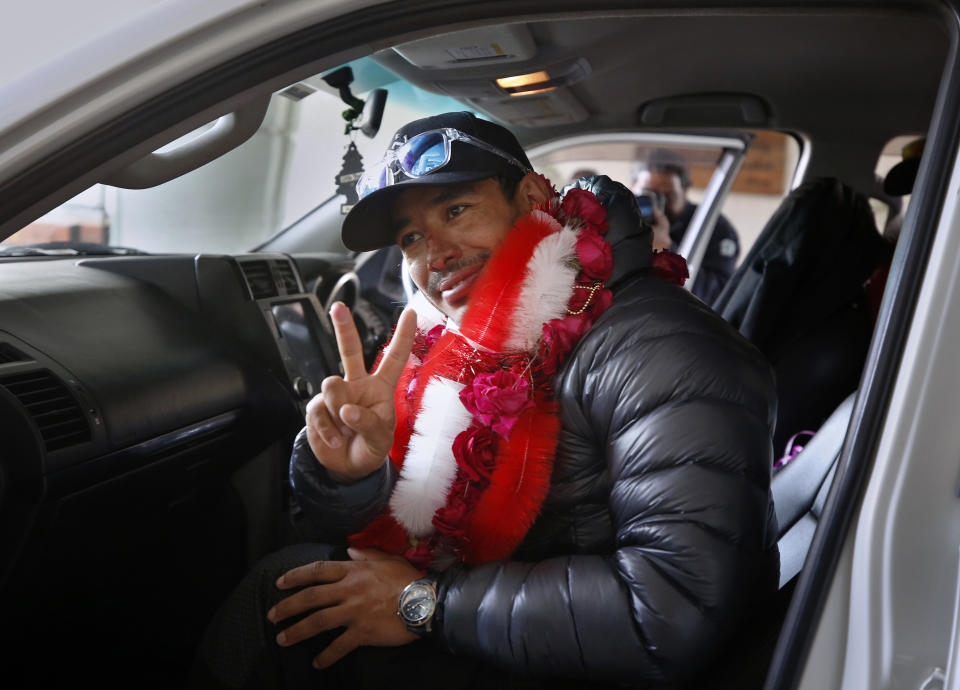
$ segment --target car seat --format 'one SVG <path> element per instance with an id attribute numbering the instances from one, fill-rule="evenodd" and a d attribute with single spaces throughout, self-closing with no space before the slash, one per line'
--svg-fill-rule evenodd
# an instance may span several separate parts
<path id="1" fill-rule="evenodd" d="M 808 552 L 833 479 L 853 408 L 856 393 L 851 393 L 834 411 L 801 452 L 772 479 L 771 488 L 779 530 L 778 547 L 780 551 L 780 588 L 784 587 L 799 573 Z"/>
<path id="2" fill-rule="evenodd" d="M 821 178 L 798 187 L 785 198 L 726 287 L 711 306 L 765 354 L 775 369 L 779 402 L 777 424 L 774 436 L 775 451 L 782 452 L 785 441 L 798 431 L 818 429 L 839 403 L 857 387 L 873 330 L 873 319 L 864 286 L 878 266 L 888 263 L 893 249 L 878 233 L 867 198 L 834 178 Z"/>

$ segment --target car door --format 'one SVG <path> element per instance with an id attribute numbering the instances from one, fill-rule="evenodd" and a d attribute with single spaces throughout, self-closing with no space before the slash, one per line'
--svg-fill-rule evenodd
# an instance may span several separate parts
<path id="1" fill-rule="evenodd" d="M 877 326 L 831 492 L 795 592 L 765 687 L 769 690 L 829 688 L 960 688 L 958 561 L 960 519 L 957 449 L 960 445 L 955 413 L 960 403 L 955 353 L 960 333 L 960 265 L 960 226 L 958 148 L 960 141 L 960 65 L 955 51 L 946 64 L 922 162 L 893 262 Z M 942 15 L 945 31 L 955 40 L 960 33 L 956 3 L 949 2 L 950 13 Z"/>

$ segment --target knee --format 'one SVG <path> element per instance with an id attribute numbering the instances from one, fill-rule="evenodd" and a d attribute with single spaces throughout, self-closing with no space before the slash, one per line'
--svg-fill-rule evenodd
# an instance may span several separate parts
<path id="1" fill-rule="evenodd" d="M 247 578 L 256 583 L 258 598 L 265 611 L 290 594 L 290 590 L 279 590 L 276 586 L 276 582 L 279 577 L 291 569 L 317 561 L 324 560 L 339 560 L 336 547 L 323 544 L 299 544 L 286 547 L 263 558 L 253 567 Z"/>

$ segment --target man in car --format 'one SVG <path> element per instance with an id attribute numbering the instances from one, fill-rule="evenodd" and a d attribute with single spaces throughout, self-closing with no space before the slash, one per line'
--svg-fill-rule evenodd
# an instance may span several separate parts
<path id="1" fill-rule="evenodd" d="M 450 113 L 409 123 L 398 131 L 384 158 L 359 183 L 360 200 L 343 223 L 345 245 L 363 251 L 398 244 L 419 294 L 400 320 L 379 364 L 368 374 L 363 365 L 362 348 L 347 307 L 339 303 L 330 310 L 345 375 L 329 377 L 308 407 L 306 426 L 295 441 L 290 474 L 298 503 L 315 524 L 317 543 L 292 546 L 264 560 L 243 582 L 207 632 L 193 685 L 204 677 L 217 687 L 548 687 L 623 682 L 645 686 L 684 685 L 715 661 L 777 586 L 778 556 L 769 485 L 775 403 L 770 369 L 752 346 L 683 289 L 677 262 L 651 252 L 651 236 L 628 189 L 604 177 L 584 179 L 560 199 L 508 130 L 467 113 Z"/>
<path id="2" fill-rule="evenodd" d="M 645 190 L 656 191 L 665 198 L 664 212 L 670 224 L 669 235 L 674 250 L 679 246 L 698 206 L 687 200 L 687 192 L 691 184 L 687 165 L 683 158 L 674 152 L 666 149 L 655 149 L 635 165 L 633 191 L 638 194 Z M 736 231 L 726 216 L 720 215 L 717 219 L 715 227 L 691 292 L 708 304 L 712 304 L 735 271 L 739 250 L 739 239 Z"/>

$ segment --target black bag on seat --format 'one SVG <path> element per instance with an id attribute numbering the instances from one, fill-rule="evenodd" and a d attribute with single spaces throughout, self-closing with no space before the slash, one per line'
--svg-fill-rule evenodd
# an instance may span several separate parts
<path id="1" fill-rule="evenodd" d="M 873 329 L 873 320 L 867 306 L 864 285 L 878 265 L 890 260 L 892 249 L 877 231 L 867 198 L 834 178 L 823 178 L 804 184 L 789 194 L 769 221 L 738 269 L 712 307 L 765 354 L 776 370 L 779 407 L 773 446 L 777 454 L 783 452 L 783 443 L 799 430 L 816 430 L 845 397 L 857 388 Z"/>

